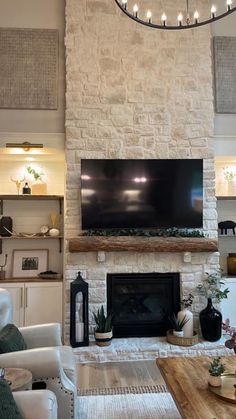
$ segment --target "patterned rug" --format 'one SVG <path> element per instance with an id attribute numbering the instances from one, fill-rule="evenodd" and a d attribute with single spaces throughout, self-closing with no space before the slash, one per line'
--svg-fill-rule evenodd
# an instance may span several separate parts
<path id="1" fill-rule="evenodd" d="M 169 393 L 147 393 L 143 394 L 133 394 L 111 395 L 102 395 L 78 397 L 78 418 L 81 419 L 181 419 L 174 402 Z"/>
<path id="2" fill-rule="evenodd" d="M 135 394 L 160 393 L 164 393 L 168 392 L 167 388 L 165 385 L 159 384 L 158 385 L 140 386 L 117 387 L 103 388 L 99 388 L 79 389 L 78 391 L 78 395 L 81 396 L 85 396 L 94 395 L 92 396 L 101 395 L 114 395 Z"/>

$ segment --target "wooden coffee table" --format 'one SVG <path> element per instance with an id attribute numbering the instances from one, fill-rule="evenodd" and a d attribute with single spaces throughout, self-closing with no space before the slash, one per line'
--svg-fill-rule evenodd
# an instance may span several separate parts
<path id="1" fill-rule="evenodd" d="M 222 400 L 210 391 L 208 385 L 208 366 L 211 359 L 210 357 L 196 357 L 180 358 L 158 358 L 156 362 L 166 383 L 168 388 L 176 403 L 178 409 L 183 419 L 211 419 L 215 418 L 220 419 L 236 419 L 236 408 L 235 404 Z M 222 362 L 225 364 L 227 371 L 225 372 L 234 373 L 236 369 L 236 356 L 229 356 L 227 357 L 222 357 Z"/>
<path id="2" fill-rule="evenodd" d="M 12 391 L 17 391 L 28 390 L 32 389 L 32 374 L 29 370 L 21 368 L 5 368 L 5 379 L 8 380 L 10 387 Z"/>

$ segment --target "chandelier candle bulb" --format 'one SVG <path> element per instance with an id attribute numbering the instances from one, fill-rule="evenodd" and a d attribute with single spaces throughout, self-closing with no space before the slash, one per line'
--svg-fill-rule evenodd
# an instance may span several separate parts
<path id="1" fill-rule="evenodd" d="M 136 3 L 133 7 L 133 12 L 135 17 L 137 18 L 138 16 L 138 6 Z"/>
<path id="2" fill-rule="evenodd" d="M 228 11 L 231 10 L 232 0 L 227 0 L 227 9 Z"/>
<path id="3" fill-rule="evenodd" d="M 165 25 L 166 27 L 167 17 L 165 13 L 164 14 L 163 12 L 161 19 L 164 27 Z"/>
<path id="4" fill-rule="evenodd" d="M 211 9 L 211 16 L 213 20 L 216 16 L 216 8 L 213 4 L 212 6 Z"/>
<path id="5" fill-rule="evenodd" d="M 152 14 L 150 10 L 148 10 L 147 13 L 147 18 L 149 23 L 151 23 Z"/>
<path id="6" fill-rule="evenodd" d="M 122 0 L 122 5 L 125 10 L 127 9 L 127 0 Z"/>
<path id="7" fill-rule="evenodd" d="M 199 15 L 198 11 L 195 11 L 194 14 L 194 19 L 196 25 L 199 21 Z"/>
<path id="8" fill-rule="evenodd" d="M 178 18 L 179 27 L 180 26 L 182 26 L 182 23 L 183 17 L 182 13 L 179 13 Z"/>

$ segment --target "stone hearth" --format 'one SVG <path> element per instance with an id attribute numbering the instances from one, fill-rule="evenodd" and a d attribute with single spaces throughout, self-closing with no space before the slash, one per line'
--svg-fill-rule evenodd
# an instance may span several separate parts
<path id="1" fill-rule="evenodd" d="M 172 345 L 167 342 L 165 337 L 157 338 L 151 337 L 153 338 L 131 338 L 113 339 L 111 345 L 107 347 L 98 347 L 93 340 L 88 347 L 75 348 L 74 351 L 76 357 L 76 361 L 81 363 L 94 362 L 131 361 L 156 359 L 158 357 L 175 357 L 179 356 L 183 357 L 190 356 L 216 356 L 233 355 L 232 350 L 228 349 L 224 346 L 224 338 L 217 342 L 209 342 L 203 341 L 191 347 L 187 347 Z"/>

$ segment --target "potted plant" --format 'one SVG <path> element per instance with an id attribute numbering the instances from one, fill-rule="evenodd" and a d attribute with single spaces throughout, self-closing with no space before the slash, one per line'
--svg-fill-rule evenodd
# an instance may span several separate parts
<path id="1" fill-rule="evenodd" d="M 93 315 L 96 325 L 95 332 L 95 336 L 96 344 L 99 346 L 108 346 L 111 344 L 112 336 L 112 313 L 107 313 L 109 314 L 105 315 L 103 304 L 97 311 L 97 313 L 94 312 Z"/>
<path id="2" fill-rule="evenodd" d="M 177 317 L 180 322 L 184 318 L 188 320 L 183 327 L 183 336 L 186 337 L 192 337 L 193 335 L 193 314 L 189 309 L 192 305 L 194 298 L 194 296 L 190 293 L 186 296 L 184 296 L 181 302 L 182 307 L 183 307 L 181 311 L 178 312 Z"/>
<path id="3" fill-rule="evenodd" d="M 36 170 L 30 166 L 27 166 L 26 168 L 28 173 L 32 175 L 34 178 L 35 183 L 31 184 L 32 194 L 37 195 L 46 195 L 47 193 L 47 185 L 42 179 L 42 177 L 44 173 Z"/>
<path id="4" fill-rule="evenodd" d="M 221 361 L 221 357 L 215 357 L 210 364 L 208 370 L 210 375 L 209 377 L 208 384 L 214 387 L 220 387 L 221 385 L 221 374 L 223 374 L 225 370 L 225 366 L 224 365 Z"/>
<path id="5" fill-rule="evenodd" d="M 169 319 L 173 327 L 173 334 L 174 336 L 183 337 L 184 335 L 184 333 L 183 328 L 185 324 L 189 321 L 186 317 L 185 315 L 182 319 L 183 320 L 178 320 L 174 312 L 170 318 L 169 316 Z"/>
<path id="6" fill-rule="evenodd" d="M 208 303 L 206 308 L 200 312 L 200 322 L 202 334 L 203 338 L 208 341 L 214 342 L 220 339 L 222 331 L 221 329 L 222 321 L 222 316 L 220 312 L 213 306 L 213 301 L 219 303 L 222 299 L 227 298 L 229 292 L 229 288 L 222 289 L 222 285 L 225 283 L 221 275 L 221 271 L 217 270 L 216 272 L 210 273 L 206 273 L 205 277 L 202 282 L 202 283 L 197 286 L 197 290 L 208 299 Z"/>

